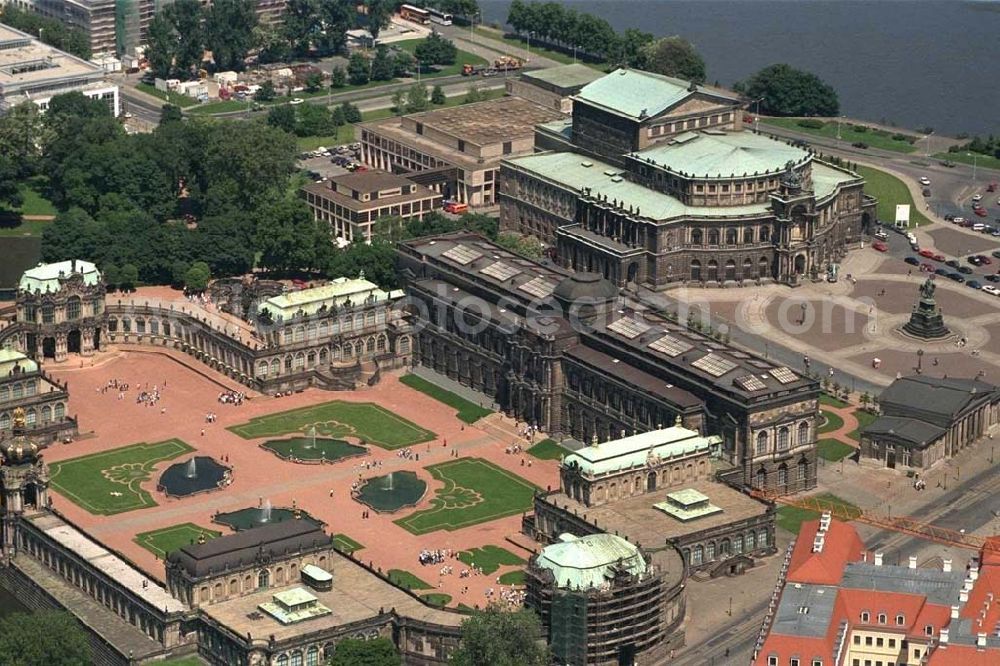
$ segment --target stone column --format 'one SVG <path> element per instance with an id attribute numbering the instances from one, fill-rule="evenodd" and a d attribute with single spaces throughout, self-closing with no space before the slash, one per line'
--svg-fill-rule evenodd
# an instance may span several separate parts
<path id="1" fill-rule="evenodd" d="M 55 337 L 55 362 L 59 363 L 65 361 L 67 356 L 67 333 L 57 333 Z"/>

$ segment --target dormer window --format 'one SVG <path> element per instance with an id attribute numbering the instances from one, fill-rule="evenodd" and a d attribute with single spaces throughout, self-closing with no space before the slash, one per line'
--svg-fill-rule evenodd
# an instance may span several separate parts
<path id="1" fill-rule="evenodd" d="M 905 616 L 902 614 L 898 614 L 895 619 L 896 625 L 899 626 L 904 626 L 905 624 Z"/>
<path id="2" fill-rule="evenodd" d="M 861 623 L 866 623 L 864 624 L 870 623 L 870 612 L 868 611 L 862 611 L 860 614 L 860 619 Z"/>
<path id="3" fill-rule="evenodd" d="M 880 613 L 878 616 L 878 623 L 883 625 L 886 624 L 887 620 L 887 615 L 884 613 Z"/>

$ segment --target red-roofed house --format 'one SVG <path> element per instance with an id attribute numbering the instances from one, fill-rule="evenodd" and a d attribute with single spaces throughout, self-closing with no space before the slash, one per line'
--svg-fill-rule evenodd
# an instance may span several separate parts
<path id="1" fill-rule="evenodd" d="M 786 578 L 789 582 L 809 583 L 823 585 L 835 585 L 840 582 L 845 565 L 849 562 L 861 561 L 865 550 L 864 545 L 854 528 L 849 524 L 832 520 L 825 516 L 819 519 L 802 523 L 792 554 Z"/>

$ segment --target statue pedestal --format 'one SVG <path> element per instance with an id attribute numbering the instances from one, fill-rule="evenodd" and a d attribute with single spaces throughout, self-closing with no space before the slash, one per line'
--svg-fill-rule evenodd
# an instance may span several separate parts
<path id="1" fill-rule="evenodd" d="M 903 332 L 912 337 L 928 340 L 936 340 L 947 337 L 952 332 L 944 325 L 942 313 L 937 307 L 933 298 L 922 298 L 914 308 L 909 321 L 902 328 Z"/>

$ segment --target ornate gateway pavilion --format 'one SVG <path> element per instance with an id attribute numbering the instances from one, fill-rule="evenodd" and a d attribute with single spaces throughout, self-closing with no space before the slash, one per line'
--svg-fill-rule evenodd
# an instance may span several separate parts
<path id="1" fill-rule="evenodd" d="M 573 99 L 573 118 L 539 125 L 536 129 L 536 149 L 546 152 L 502 161 L 500 175 L 501 229 L 532 235 L 555 248 L 559 264 L 578 271 L 596 271 L 620 287 L 633 283 L 656 289 L 676 284 L 711 285 L 770 280 L 791 284 L 834 268 L 850 244 L 860 241 L 862 230 L 875 221 L 875 200 L 863 194 L 864 179 L 854 173 L 819 160 L 810 151 L 742 129 L 742 101 L 723 91 L 641 71 L 620 69 L 583 87 Z"/>

